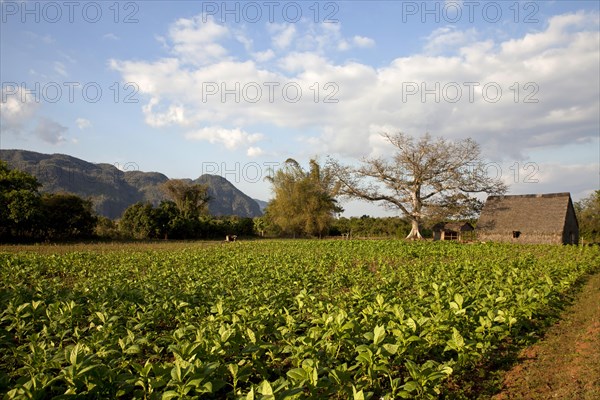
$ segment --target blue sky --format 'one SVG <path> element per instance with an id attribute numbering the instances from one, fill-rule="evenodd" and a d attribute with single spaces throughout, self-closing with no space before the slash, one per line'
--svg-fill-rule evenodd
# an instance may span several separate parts
<path id="1" fill-rule="evenodd" d="M 389 155 L 391 150 L 382 140 L 380 133 L 401 131 L 416 136 L 428 133 L 453 139 L 474 138 L 490 163 L 489 174 L 499 174 L 510 186 L 510 194 L 570 191 L 576 200 L 600 188 L 600 52 L 599 3 L 595 1 L 456 1 L 236 2 L 176 1 L 18 2 L 2 0 L 1 4 L 0 67 L 2 87 L 0 147 L 67 154 L 94 162 L 107 162 L 124 168 L 163 172 L 171 178 L 196 177 L 204 173 L 222 174 L 250 196 L 267 200 L 271 196 L 268 184 L 262 180 L 269 168 L 292 156 L 305 165 L 311 156 L 324 160 L 328 155 L 354 164 L 363 157 Z M 383 215 L 385 210 L 363 202 L 346 203 L 347 215 Z"/>

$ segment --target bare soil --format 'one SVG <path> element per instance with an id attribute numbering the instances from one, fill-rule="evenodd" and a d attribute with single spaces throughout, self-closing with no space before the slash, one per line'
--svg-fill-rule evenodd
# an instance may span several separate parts
<path id="1" fill-rule="evenodd" d="M 596 273 L 587 280 L 571 305 L 565 309 L 560 320 L 548 330 L 543 339 L 519 353 L 519 362 L 503 376 L 501 392 L 493 396 L 492 400 L 521 399 L 545 399 L 594 400 L 600 399 L 600 273 Z"/>

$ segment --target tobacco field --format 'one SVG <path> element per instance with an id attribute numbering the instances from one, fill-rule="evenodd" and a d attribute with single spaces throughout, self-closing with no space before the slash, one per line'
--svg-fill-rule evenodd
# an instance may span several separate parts
<path id="1" fill-rule="evenodd" d="M 112 251 L 94 250 L 93 245 L 81 251 L 40 253 L 34 251 L 0 252 L 0 398 L 74 398 L 174 399 L 185 398 L 228 399 L 352 399 L 443 398 L 448 382 L 492 356 L 507 343 L 525 342 L 548 316 L 554 315 L 582 277 L 600 269 L 599 247 L 436 243 L 409 243 L 393 240 L 367 241 L 290 240 L 243 242 L 153 250 L 120 249 Z"/>

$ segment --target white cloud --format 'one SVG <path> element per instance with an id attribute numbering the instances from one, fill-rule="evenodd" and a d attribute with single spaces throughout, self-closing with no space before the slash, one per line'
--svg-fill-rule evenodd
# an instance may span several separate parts
<path id="1" fill-rule="evenodd" d="M 354 36 L 352 40 L 354 45 L 361 48 L 373 47 L 375 45 L 375 41 L 372 39 L 367 37 L 361 36 Z"/>
<path id="2" fill-rule="evenodd" d="M 83 118 L 77 118 L 75 122 L 76 122 L 77 127 L 81 130 L 83 130 L 91 127 L 92 126 L 91 122 L 87 119 Z"/>
<path id="3" fill-rule="evenodd" d="M 257 52 L 253 53 L 253 55 L 254 59 L 258 62 L 265 62 L 269 61 L 275 57 L 275 53 L 272 49 L 268 49 L 266 50 L 261 52 Z"/>
<path id="4" fill-rule="evenodd" d="M 54 71 L 60 75 L 64 77 L 68 76 L 65 65 L 62 62 L 56 61 L 54 63 Z"/>
<path id="5" fill-rule="evenodd" d="M 329 65 L 329 61 L 321 55 L 309 52 L 291 52 L 278 60 L 278 66 L 282 68 L 287 72 L 293 72 L 310 71 L 316 74 L 320 69 L 325 68 Z"/>
<path id="6" fill-rule="evenodd" d="M 2 91 L 2 102 L 0 102 L 0 124 L 2 133 L 9 133 L 17 135 L 32 135 L 43 141 L 54 145 L 66 141 L 65 135 L 68 129 L 52 119 L 45 117 L 36 117 L 40 107 L 41 95 L 20 87 L 14 87 L 6 85 Z M 36 122 L 38 123 L 32 129 L 32 125 Z"/>
<path id="7" fill-rule="evenodd" d="M 482 145 L 487 155 L 499 158 L 518 157 L 532 150 L 569 143 L 584 143 L 597 136 L 598 132 L 599 40 L 597 29 L 598 13 L 577 13 L 551 18 L 545 30 L 504 41 L 482 38 L 473 30 L 461 31 L 456 28 L 442 28 L 434 31 L 420 53 L 398 58 L 379 68 L 357 62 L 332 62 L 324 49 L 336 49 L 343 43 L 349 45 L 368 44 L 369 40 L 343 38 L 339 24 L 327 28 L 313 24 L 288 26 L 274 24 L 267 28 L 279 45 L 266 55 L 274 58 L 271 66 L 258 66 L 253 60 L 257 55 L 249 54 L 249 60 L 233 60 L 227 57 L 204 64 L 191 66 L 185 64 L 187 53 L 173 50 L 177 57 L 146 61 L 111 61 L 111 67 L 120 72 L 124 81 L 137 82 L 141 92 L 152 99 L 144 107 L 147 123 L 153 126 L 176 125 L 188 128 L 225 125 L 239 126 L 238 140 L 225 139 L 217 128 L 202 128 L 196 133 L 199 138 L 235 148 L 237 142 L 246 140 L 245 127 L 266 123 L 274 128 L 307 132 L 301 144 L 326 153 L 359 157 L 384 151 L 375 131 L 382 127 L 417 135 L 426 132 L 451 138 L 472 137 Z M 296 102 L 287 101 L 282 94 L 282 88 L 292 83 L 301 87 L 303 96 Z M 259 85 L 263 94 L 255 101 L 250 101 L 243 91 L 245 85 Z M 227 29 L 213 23 L 214 34 L 198 35 L 212 39 L 226 37 Z M 206 97 L 206 83 L 216 83 L 217 94 Z M 275 82 L 272 102 L 264 82 Z M 223 97 L 222 87 L 238 92 Z M 502 94 L 493 102 L 496 87 Z M 184 25 L 179 31 L 197 31 Z M 193 40 L 188 38 L 177 42 L 182 45 Z M 325 99 L 335 99 L 338 103 L 325 103 Z M 283 54 L 282 48 L 294 49 Z"/>
<path id="8" fill-rule="evenodd" d="M 296 37 L 293 50 L 297 52 L 312 52 L 321 55 L 325 55 L 335 51 L 347 51 L 354 48 L 361 48 L 374 46 L 375 42 L 372 38 L 356 35 L 350 38 L 343 37 L 341 28 L 341 24 L 322 24 L 308 23 L 300 26 L 305 29 L 301 32 L 296 32 Z"/>
<path id="9" fill-rule="evenodd" d="M 34 134 L 40 139 L 47 143 L 55 145 L 66 140 L 64 135 L 68 130 L 68 128 L 61 125 L 57 122 L 49 118 L 41 117 L 38 121 L 36 128 L 34 130 Z"/>
<path id="10" fill-rule="evenodd" d="M 337 50 L 342 51 L 346 51 L 351 49 L 351 46 L 349 42 L 344 39 L 343 39 L 339 41 L 337 46 Z"/>
<path id="11" fill-rule="evenodd" d="M 253 39 L 249 38 L 247 33 L 242 31 L 240 31 L 235 33 L 235 39 L 243 45 L 246 51 L 246 52 L 250 53 L 252 52 L 253 44 Z"/>
<path id="12" fill-rule="evenodd" d="M 159 104 L 159 99 L 154 97 L 153 97 L 148 104 L 144 105 L 142 109 L 145 116 L 145 120 L 148 125 L 155 127 L 161 127 L 175 124 L 186 125 L 184 106 L 172 104 L 163 112 L 156 112 L 152 109 Z"/>
<path id="13" fill-rule="evenodd" d="M 279 49 L 284 49 L 288 48 L 291 44 L 296 35 L 296 28 L 294 24 L 280 24 L 274 23 L 269 25 L 269 30 L 272 35 L 272 42 L 273 46 Z"/>
<path id="14" fill-rule="evenodd" d="M 32 120 L 40 104 L 35 101 L 35 97 L 31 92 L 18 86 L 10 88 L 7 84 L 2 91 L 2 100 L 0 103 L 0 120 L 3 132 L 9 132 L 15 134 L 21 133 L 28 122 Z"/>
<path id="15" fill-rule="evenodd" d="M 549 20 L 547 29 L 543 31 L 526 34 L 523 38 L 512 39 L 502 43 L 502 51 L 505 55 L 515 57 L 526 57 L 535 54 L 542 54 L 553 49 L 558 49 L 569 45 L 571 40 L 576 38 L 578 30 L 598 30 L 599 18 L 598 12 L 597 14 L 581 12 L 558 15 L 553 17 Z"/>
<path id="16" fill-rule="evenodd" d="M 582 164 L 578 164 L 538 163 L 533 162 L 526 166 L 522 163 L 504 167 L 502 169 L 504 181 L 511 185 L 511 193 L 517 194 L 540 193 L 548 193 L 555 192 L 557 187 L 562 188 L 561 191 L 570 192 L 575 201 L 589 194 L 590 182 L 600 183 L 600 163 Z M 596 186 L 594 190 L 598 189 Z"/>
<path id="17" fill-rule="evenodd" d="M 444 26 L 433 31 L 427 38 L 427 43 L 425 46 L 426 53 L 431 55 L 446 54 L 469 44 L 475 43 L 478 34 L 474 28 L 464 31 L 459 30 L 454 26 Z"/>
<path id="18" fill-rule="evenodd" d="M 140 90 L 140 93 L 154 95 L 158 94 L 159 91 L 164 92 L 166 88 L 162 80 L 170 81 L 173 90 L 179 91 L 185 88 L 180 86 L 181 80 L 189 80 L 189 74 L 182 73 L 182 66 L 178 59 L 174 58 L 164 58 L 152 63 L 140 61 L 127 61 L 123 62 L 115 60 L 109 60 L 109 64 L 110 68 L 119 71 L 127 77 L 126 82 L 134 82 Z M 182 82 L 187 86 L 190 82 Z"/>
<path id="19" fill-rule="evenodd" d="M 174 54 L 181 58 L 182 62 L 198 65 L 202 65 L 214 60 L 223 59 L 228 53 L 226 49 L 218 41 L 229 36 L 230 32 L 226 26 L 216 23 L 212 16 L 197 15 L 191 18 L 182 18 L 177 20 L 169 29 L 169 38 L 172 43 L 172 50 Z"/>
<path id="20" fill-rule="evenodd" d="M 347 51 L 353 48 L 366 48 L 375 46 L 375 41 L 370 38 L 362 36 L 354 36 L 350 41 L 344 38 L 338 37 L 337 42 L 337 50 L 342 51 Z"/>
<path id="21" fill-rule="evenodd" d="M 222 145 L 231 150 L 258 142 L 265 137 L 259 133 L 249 133 L 239 128 L 232 129 L 228 129 L 217 126 L 207 127 L 186 134 L 186 138 L 190 140 L 196 140 L 207 141 L 210 143 L 217 143 Z M 248 152 L 249 156 L 251 152 L 256 153 L 261 149 L 257 148 L 251 151 L 249 147 Z"/>
<path id="22" fill-rule="evenodd" d="M 247 149 L 247 156 L 250 157 L 258 157 L 265 154 L 264 153 L 264 152 L 260 147 L 252 146 Z"/>
<path id="23" fill-rule="evenodd" d="M 107 33 L 102 36 L 103 38 L 104 39 L 118 41 L 116 40 L 120 40 L 120 37 L 113 33 Z"/>

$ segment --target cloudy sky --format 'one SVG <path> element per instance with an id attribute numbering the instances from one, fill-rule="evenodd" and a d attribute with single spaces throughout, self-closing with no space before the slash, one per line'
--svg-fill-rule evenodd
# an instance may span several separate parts
<path id="1" fill-rule="evenodd" d="M 489 174 L 502 177 L 510 186 L 510 194 L 570 191 L 576 200 L 600 188 L 600 55 L 599 3 L 595 1 L 472 1 L 210 2 L 206 1 L 20 2 L 1 0 L 0 65 L 2 87 L 0 148 L 67 154 L 94 162 L 107 162 L 124 168 L 163 172 L 171 178 L 196 177 L 204 173 L 221 174 L 252 197 L 268 200 L 271 193 L 263 179 L 271 168 L 291 157 L 306 165 L 311 156 L 324 160 L 329 156 L 355 163 L 363 157 L 391 154 L 380 133 L 401 131 L 418 137 L 426 132 L 452 139 L 475 138 L 490 163 Z M 356 202 L 346 205 L 347 215 L 381 215 L 382 209 Z"/>

